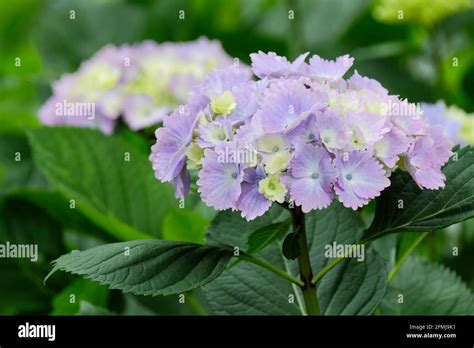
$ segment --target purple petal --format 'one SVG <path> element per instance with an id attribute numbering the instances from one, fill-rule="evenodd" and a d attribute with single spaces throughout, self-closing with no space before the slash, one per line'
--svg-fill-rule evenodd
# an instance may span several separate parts
<path id="1" fill-rule="evenodd" d="M 426 131 L 428 127 L 426 119 L 422 116 L 422 112 L 418 109 L 417 104 L 409 103 L 405 100 L 399 100 L 396 98 L 392 98 L 389 103 L 388 114 L 392 118 L 390 119 L 394 126 L 405 133 L 405 134 L 414 136 L 426 134 Z"/>
<path id="2" fill-rule="evenodd" d="M 190 185 L 190 176 L 188 171 L 184 168 L 183 168 L 178 176 L 175 177 L 172 181 L 173 186 L 175 187 L 175 195 L 177 199 L 182 199 L 186 196 L 189 191 Z"/>
<path id="3" fill-rule="evenodd" d="M 454 144 L 448 138 L 443 135 L 443 129 L 439 126 L 433 126 L 429 133 L 418 138 L 409 150 L 405 162 L 405 166 L 414 179 L 421 188 L 437 189 L 444 187 L 445 176 L 441 171 L 441 167 L 447 162 L 452 154 L 451 150 Z"/>
<path id="4" fill-rule="evenodd" d="M 390 185 L 390 181 L 386 176 L 386 172 L 378 161 L 371 157 L 371 153 L 367 151 L 355 151 L 344 154 L 337 154 L 335 161 L 339 174 L 335 188 L 336 193 L 339 195 L 339 199 L 346 207 L 350 207 L 354 210 L 366 204 L 372 199 L 380 195 L 381 191 Z"/>
<path id="5" fill-rule="evenodd" d="M 265 53 L 261 51 L 257 53 L 250 54 L 252 65 L 252 69 L 255 75 L 260 78 L 266 78 L 264 77 L 274 78 L 278 78 L 286 75 L 291 69 L 291 64 L 286 57 L 282 57 L 277 55 L 273 52 Z"/>
<path id="6" fill-rule="evenodd" d="M 281 80 L 275 81 L 265 93 L 260 111 L 262 124 L 264 128 L 267 132 L 279 132 L 291 129 L 296 126 L 306 118 L 314 108 L 318 106 L 317 101 L 320 99 L 316 93 L 306 87 L 304 83 L 304 79 L 296 80 Z"/>
<path id="7" fill-rule="evenodd" d="M 331 110 L 328 110 L 323 113 L 316 113 L 316 121 L 317 127 L 319 131 L 318 134 L 319 140 L 328 150 L 332 152 L 345 148 L 348 144 L 350 140 L 351 133 L 346 124 L 346 119 L 335 112 Z"/>
<path id="8" fill-rule="evenodd" d="M 290 197 L 297 205 L 302 207 L 303 212 L 308 212 L 314 209 L 321 209 L 327 207 L 331 202 L 333 198 L 332 186 L 338 176 L 329 154 L 325 149 L 311 144 L 304 144 L 297 149 L 290 163 L 290 170 L 291 176 L 284 179 L 290 186 Z"/>
<path id="9" fill-rule="evenodd" d="M 378 81 L 369 78 L 358 74 L 357 69 L 349 80 L 347 80 L 349 88 L 355 90 L 363 90 L 365 89 L 373 91 L 381 95 L 387 96 L 388 92 Z"/>
<path id="10" fill-rule="evenodd" d="M 218 154 L 214 150 L 206 149 L 204 158 L 202 160 L 202 169 L 198 174 L 198 179 L 197 183 L 202 200 L 209 206 L 213 207 L 217 210 L 223 210 L 231 208 L 236 209 L 237 201 L 241 193 L 241 184 L 243 180 L 243 171 L 241 165 L 234 163 L 225 163 L 219 160 Z"/>
<path id="11" fill-rule="evenodd" d="M 309 66 L 309 70 L 312 78 L 314 78 L 328 81 L 332 83 L 342 78 L 347 71 L 351 68 L 354 59 L 348 55 L 346 55 L 339 57 L 334 61 L 327 60 L 323 59 L 316 55 L 315 55 L 310 59 Z"/>
<path id="12" fill-rule="evenodd" d="M 172 115 L 165 117 L 163 127 L 158 129 L 155 134 L 157 140 L 156 144 L 152 146 L 152 152 L 150 157 L 156 177 L 162 181 L 172 181 L 178 174 L 184 165 L 184 157 L 185 151 L 191 140 L 196 121 L 196 116 L 191 113 L 187 110 L 182 111 L 177 109 Z"/>
<path id="13" fill-rule="evenodd" d="M 232 92 L 236 99 L 236 103 L 237 105 L 234 111 L 230 114 L 226 116 L 226 119 L 233 124 L 240 124 L 244 122 L 252 116 L 256 112 L 258 108 L 258 104 L 262 96 L 262 95 L 268 84 L 268 80 L 262 80 L 257 82 L 253 81 L 238 85 L 233 87 Z"/>
<path id="14" fill-rule="evenodd" d="M 408 137 L 402 132 L 396 128 L 392 128 L 390 132 L 384 135 L 382 139 L 375 143 L 374 147 L 375 155 L 380 160 L 389 168 L 393 168 L 396 164 L 400 158 L 399 156 L 405 153 L 410 145 L 410 141 Z"/>
<path id="15" fill-rule="evenodd" d="M 269 200 L 258 191 L 258 182 L 263 178 L 259 176 L 253 168 L 250 168 L 245 171 L 245 178 L 242 184 L 242 191 L 240 196 L 237 202 L 237 209 L 241 211 L 241 216 L 249 221 L 254 219 L 259 216 L 263 215 L 271 206 L 273 202 Z"/>

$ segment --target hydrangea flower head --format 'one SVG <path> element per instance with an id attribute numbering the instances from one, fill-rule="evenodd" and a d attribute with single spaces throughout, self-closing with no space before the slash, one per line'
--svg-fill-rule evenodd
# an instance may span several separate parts
<path id="1" fill-rule="evenodd" d="M 390 174 L 398 168 L 408 171 L 420 187 L 430 189 L 443 188 L 445 179 L 441 169 L 451 155 L 452 142 L 448 140 L 439 127 L 430 126 L 419 106 L 392 95 L 378 82 L 356 72 L 348 79 L 343 78 L 353 63 L 353 59 L 347 55 L 329 61 L 315 55 L 306 62 L 307 54 L 303 54 L 292 62 L 273 53 L 259 52 L 251 55 L 254 78 L 246 71 L 233 67 L 215 70 L 199 85 L 194 88 L 185 110 L 176 111 L 165 120 L 164 127 L 156 131 L 157 143 L 153 146 L 151 157 L 157 178 L 175 184 L 179 198 L 187 184 L 187 171 L 197 171 L 197 187 L 203 201 L 218 210 L 229 209 L 240 211 L 243 218 L 250 220 L 265 213 L 273 203 L 292 202 L 306 213 L 312 210 L 326 208 L 335 200 L 354 210 L 366 205 L 390 186 Z"/>
<path id="2" fill-rule="evenodd" d="M 87 61 L 83 62 L 76 72 L 64 75 L 52 85 L 53 94 L 42 107 L 39 113 L 41 121 L 48 125 L 66 125 L 97 128 L 107 134 L 112 133 L 119 118 L 122 117 L 125 124 L 132 130 L 138 130 L 155 125 L 163 120 L 164 116 L 173 111 L 177 106 L 186 102 L 191 88 L 203 80 L 212 69 L 232 65 L 234 61 L 223 50 L 219 42 L 201 38 L 194 42 L 157 44 L 151 41 L 147 41 L 131 46 L 126 44 L 119 47 L 109 45 L 103 48 Z M 235 106 L 230 95 L 227 91 L 215 102 L 217 107 L 224 108 L 223 112 L 230 112 Z"/>

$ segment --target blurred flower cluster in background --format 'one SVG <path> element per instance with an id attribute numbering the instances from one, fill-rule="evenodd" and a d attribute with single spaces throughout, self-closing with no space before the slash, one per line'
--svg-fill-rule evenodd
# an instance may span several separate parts
<path id="1" fill-rule="evenodd" d="M 234 61 L 226 55 L 217 41 L 212 42 L 203 37 L 192 43 L 166 43 L 158 45 L 153 40 L 131 46 L 125 44 L 119 47 L 105 46 L 90 59 L 82 63 L 78 71 L 72 74 L 66 74 L 53 84 L 53 95 L 40 110 L 41 121 L 48 125 L 63 124 L 68 125 L 97 127 L 106 134 L 112 133 L 119 117 L 123 115 L 123 120 L 130 129 L 137 130 L 157 124 L 178 105 L 185 103 L 192 87 L 213 69 L 231 65 Z M 94 103 L 94 115 L 80 114 L 75 113 L 71 115 L 67 113 L 67 103 Z M 58 110 L 57 105 L 63 106 Z"/>

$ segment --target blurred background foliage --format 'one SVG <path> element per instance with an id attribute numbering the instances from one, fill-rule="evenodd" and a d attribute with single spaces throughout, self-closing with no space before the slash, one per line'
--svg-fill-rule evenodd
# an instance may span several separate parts
<path id="1" fill-rule="evenodd" d="M 45 287 L 42 280 L 50 268 L 49 262 L 69 250 L 85 248 L 121 239 L 108 233 L 98 218 L 92 221 L 87 214 L 67 212 L 65 198 L 54 191 L 33 163 L 25 132 L 38 126 L 37 109 L 50 94 L 50 84 L 64 73 L 74 71 L 80 63 L 106 44 L 131 43 L 149 39 L 159 42 L 193 40 L 201 36 L 220 40 L 229 54 L 249 64 L 249 54 L 258 51 L 274 51 L 293 60 L 300 52 L 309 51 L 326 58 L 333 58 L 348 53 L 355 58 L 354 68 L 362 74 L 377 79 L 393 94 L 397 94 L 414 102 L 433 102 L 443 98 L 448 105 L 455 104 L 468 112 L 474 112 L 474 12 L 471 1 L 389 0 L 155 0 L 0 0 L 0 242 L 39 243 L 41 256 L 37 263 L 21 260 L 0 259 L 0 314 L 201 314 L 209 311 L 202 294 L 198 291 L 186 295 L 185 305 L 177 295 L 166 298 L 147 298 L 125 295 L 90 282 L 63 274 L 53 277 Z M 470 287 L 474 288 L 474 224 L 472 220 L 428 235 L 415 251 L 429 261 L 443 264 L 457 272 Z M 203 206 L 195 196 L 190 196 L 185 210 L 168 209 L 157 232 L 163 238 L 202 242 L 213 212 Z M 148 147 L 138 135 L 124 131 L 117 136 L 147 156 Z M 169 188 L 161 187 L 167 197 L 172 197 Z M 454 247 L 459 248 L 459 256 L 453 256 Z M 365 215 L 370 216 L 370 205 Z M 19 153 L 21 161 L 15 160 Z"/>

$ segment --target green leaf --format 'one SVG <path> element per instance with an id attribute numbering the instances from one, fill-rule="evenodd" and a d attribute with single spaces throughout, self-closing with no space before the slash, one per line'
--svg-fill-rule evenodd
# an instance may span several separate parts
<path id="1" fill-rule="evenodd" d="M 214 313 L 220 315 L 302 315 L 304 306 L 300 297 L 299 289 L 295 286 L 265 269 L 250 263 L 244 262 L 240 262 L 226 271 L 218 278 L 204 288 L 207 300 Z M 279 245 L 275 244 L 271 244 L 259 253 L 259 257 L 263 258 L 274 265 L 283 269 L 287 268 L 287 264 L 281 253 Z"/>
<path id="2" fill-rule="evenodd" d="M 355 258 L 345 260 L 324 276 L 318 284 L 318 296 L 322 315 L 364 315 L 371 314 L 377 307 L 382 300 L 385 293 L 387 276 L 384 262 L 374 250 L 364 246 L 364 261 L 359 261 Z M 310 250 L 310 255 L 313 266 L 313 272 L 317 273 L 335 259 L 326 255 L 327 249 L 335 243 L 339 245 L 352 245 L 357 242 L 363 232 L 363 225 L 356 212 L 344 207 L 339 202 L 335 202 L 326 209 L 313 211 L 306 215 L 306 228 Z"/>
<path id="3" fill-rule="evenodd" d="M 359 239 L 363 232 L 363 225 L 358 215 L 350 209 L 344 208 L 340 202 L 333 202 L 333 204 L 327 208 L 322 210 L 316 210 L 306 215 L 306 229 L 310 255 L 313 265 L 313 271 L 318 272 L 334 260 L 324 256 L 326 249 L 326 245 L 336 242 L 338 244 L 353 244 Z"/>
<path id="4" fill-rule="evenodd" d="M 278 222 L 288 219 L 289 215 L 284 209 L 276 205 L 274 205 L 266 214 L 251 221 L 247 221 L 235 212 L 227 211 L 220 212 L 211 223 L 206 235 L 206 243 L 216 245 L 225 244 L 240 248 L 241 250 L 245 250 L 247 246 L 247 242 L 252 234 L 259 229 Z"/>
<path id="5" fill-rule="evenodd" d="M 390 283 L 397 273 L 405 261 L 413 252 L 428 234 L 427 232 L 423 233 L 401 233 L 397 235 L 397 242 L 395 258 L 395 263 L 393 267 L 390 271 L 388 278 L 388 282 Z"/>
<path id="6" fill-rule="evenodd" d="M 163 222 L 162 233 L 163 239 L 196 243 L 199 244 L 203 244 L 205 239 L 205 234 L 209 221 L 198 214 L 190 211 L 180 209 L 178 210 L 170 210 L 165 217 Z"/>
<path id="7" fill-rule="evenodd" d="M 0 79 L 0 134 L 5 135 L 24 135 L 25 129 L 39 127 L 37 91 L 37 85 L 34 78 L 28 77 L 19 77 L 13 75 L 25 73 L 30 69 L 23 70 L 23 61 L 21 69 L 13 65 L 15 57 L 10 57 L 4 65 L 0 57 L 0 63 L 3 67 L 7 65 L 13 69 L 13 71 L 8 72 L 7 76 Z M 13 51 L 19 57 L 20 52 Z"/>
<path id="8" fill-rule="evenodd" d="M 2 279 L 0 290 L 0 315 L 30 314 L 45 314 L 49 309 L 51 296 L 41 283 L 38 283 L 37 274 L 33 278 L 30 272 L 25 270 L 25 262 L 20 262 L 15 259 L 2 259 L 0 262 L 0 276 Z"/>
<path id="9" fill-rule="evenodd" d="M 117 314 L 113 313 L 105 308 L 97 306 L 87 301 L 83 300 L 82 300 L 79 305 L 79 309 L 75 314 L 74 312 L 75 315 L 84 316 L 110 316 L 115 315 Z"/>
<path id="10" fill-rule="evenodd" d="M 248 246 L 247 253 L 252 254 L 256 253 L 262 250 L 267 246 L 272 243 L 280 239 L 285 236 L 289 229 L 291 224 L 291 220 L 285 220 L 285 221 L 277 223 L 267 226 L 260 228 L 250 235 L 247 242 Z"/>
<path id="11" fill-rule="evenodd" d="M 108 137 L 94 130 L 76 128 L 58 127 L 56 128 L 42 128 L 31 131 L 29 137 L 33 150 L 34 160 L 52 184 L 63 193 L 68 201 L 72 199 L 77 202 L 77 207 L 81 212 L 98 225 L 120 240 L 144 239 L 160 235 L 160 230 L 164 217 L 171 207 L 174 197 L 171 186 L 162 184 L 154 178 L 148 159 L 142 152 L 133 145 L 113 137 Z"/>
<path id="12" fill-rule="evenodd" d="M 86 301 L 92 305 L 103 307 L 107 307 L 108 295 L 108 289 L 87 279 L 77 279 L 53 298 L 53 310 L 51 315 L 73 315 L 80 311 L 80 304 L 84 301 Z"/>
<path id="13" fill-rule="evenodd" d="M 10 191 L 19 187 L 28 186 L 36 187 L 37 186 L 45 186 L 45 180 L 34 166 L 31 156 L 31 152 L 25 136 L 11 135 L 0 135 L 0 163 L 4 168 L 4 178 L 2 183 L 0 183 L 0 193 L 7 193 Z"/>
<path id="14" fill-rule="evenodd" d="M 387 283 L 387 272 L 385 264 L 383 260 L 376 251 L 370 248 L 365 251 L 365 258 L 363 262 L 360 262 L 355 259 L 351 259 L 340 264 L 327 274 L 321 281 L 318 288 L 318 297 L 320 302 L 321 314 L 328 315 L 369 315 L 375 310 L 383 299 L 386 291 Z"/>
<path id="15" fill-rule="evenodd" d="M 232 257 L 232 249 L 220 247 L 204 246 L 195 244 L 158 240 L 146 240 L 109 244 L 82 251 L 74 251 L 57 259 L 53 269 L 46 279 L 58 270 L 74 273 L 110 286 L 109 289 L 119 289 L 126 293 L 131 293 L 139 295 L 167 295 L 181 293 L 202 286 L 219 276 Z"/>
<path id="16" fill-rule="evenodd" d="M 50 268 L 50 262 L 66 251 L 63 245 L 60 225 L 49 217 L 42 209 L 28 203 L 16 199 L 8 198 L 0 204 L 0 245 L 5 246 L 8 241 L 11 245 L 28 245 L 29 254 L 22 258 L 0 258 L 0 279 L 2 279 L 0 289 L 0 314 L 43 314 L 49 311 L 51 295 L 50 289 L 44 287 L 42 280 Z"/>
<path id="17" fill-rule="evenodd" d="M 474 294 L 461 280 L 455 273 L 442 265 L 430 263 L 417 256 L 410 256 L 403 265 L 391 284 L 383 301 L 381 307 L 381 313 L 387 315 L 474 315 Z"/>
<path id="18" fill-rule="evenodd" d="M 221 276 L 203 288 L 209 304 L 215 314 L 240 315 L 301 315 L 304 308 L 298 298 L 299 294 L 297 287 L 265 269 L 254 264 L 243 262 L 239 262 L 225 271 Z M 249 239 L 258 230 L 282 220 L 288 220 L 288 213 L 281 208 L 275 205 L 268 213 L 251 221 L 246 221 L 236 212 L 225 211 L 218 214 L 211 224 L 207 234 L 207 243 L 228 244 L 237 247 L 243 250 L 246 246 Z M 289 270 L 288 262 L 281 253 L 281 243 L 274 243 L 257 253 L 258 257 L 262 258 L 280 268 Z"/>
<path id="19" fill-rule="evenodd" d="M 420 190 L 408 173 L 399 171 L 393 174 L 391 178 L 391 186 L 385 190 L 377 200 L 376 213 L 372 224 L 365 234 L 364 239 L 375 239 L 390 233 L 405 231 L 420 232 L 436 230 L 459 222 L 474 216 L 474 151 L 471 146 L 467 146 L 462 149 L 457 150 L 457 162 L 454 155 L 443 170 L 446 177 L 446 188 L 439 190 Z"/>
<path id="20" fill-rule="evenodd" d="M 283 254 L 286 258 L 290 260 L 294 260 L 298 258 L 300 255 L 301 251 L 298 240 L 299 239 L 298 235 L 294 233 L 289 233 L 285 238 L 283 242 L 282 249 Z"/>
<path id="21" fill-rule="evenodd" d="M 34 205 L 43 209 L 46 213 L 64 226 L 87 234 L 95 237 L 99 237 L 103 240 L 110 240 L 109 235 L 105 233 L 103 229 L 92 223 L 85 215 L 81 213 L 80 209 L 76 205 L 76 208 L 71 208 L 71 203 L 61 194 L 59 192 L 42 189 L 32 188 L 21 188 L 13 191 L 7 196 L 10 198 L 20 200 Z"/>
<path id="22" fill-rule="evenodd" d="M 33 205 L 27 202 L 12 198 L 7 198 L 0 208 L 0 243 L 9 242 L 13 244 L 21 244 L 36 245 L 38 253 L 38 262 L 44 261 L 48 262 L 65 252 L 62 240 L 62 229 L 59 223 L 54 220 L 40 208 Z"/>
<path id="23" fill-rule="evenodd" d="M 264 269 L 252 264 L 241 262 L 225 271 L 222 276 L 206 286 L 204 290 L 211 308 L 218 314 L 243 315 L 298 315 L 305 313 L 302 295 L 299 288 Z M 379 304 L 384 296 L 386 284 L 386 270 L 383 262 L 375 251 L 366 248 L 365 261 L 349 260 L 341 263 L 321 280 L 318 292 L 322 314 L 370 314 Z M 312 212 L 306 215 L 306 226 L 313 271 L 318 272 L 333 260 L 324 256 L 325 246 L 334 242 L 342 244 L 353 244 L 362 234 L 363 226 L 356 213 L 336 202 L 327 209 Z M 286 212 L 282 213 L 280 207 L 274 207 L 269 213 L 248 223 L 235 212 L 221 212 L 212 223 L 208 233 L 208 239 L 241 247 L 250 236 L 264 226 L 289 218 Z M 297 263 L 286 259 L 281 252 L 281 243 L 274 243 L 257 253 L 257 256 L 298 277 Z"/>

